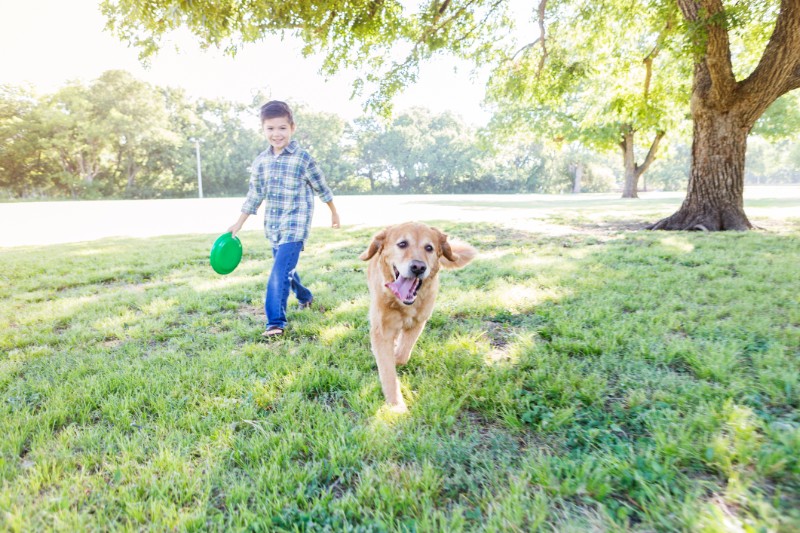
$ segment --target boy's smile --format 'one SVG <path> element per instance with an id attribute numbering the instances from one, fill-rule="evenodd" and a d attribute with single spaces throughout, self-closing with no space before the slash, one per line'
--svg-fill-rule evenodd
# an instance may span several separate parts
<path id="1" fill-rule="evenodd" d="M 280 154 L 290 143 L 295 129 L 295 125 L 289 122 L 289 117 L 283 116 L 282 117 L 268 118 L 263 121 L 262 126 L 263 131 L 269 143 L 272 146 L 274 155 Z"/>

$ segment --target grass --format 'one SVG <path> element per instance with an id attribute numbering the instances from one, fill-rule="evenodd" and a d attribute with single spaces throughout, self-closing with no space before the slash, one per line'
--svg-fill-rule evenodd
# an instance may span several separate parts
<path id="1" fill-rule="evenodd" d="M 556 236 L 481 224 L 439 223 L 446 231 L 476 245 L 481 256 L 464 270 L 444 273 L 436 311 L 400 378 L 411 412 L 401 416 L 385 409 L 369 344 L 364 264 L 356 259 L 373 233 L 370 229 L 315 230 L 300 263 L 304 280 L 315 293 L 315 309 L 291 312 L 287 339 L 261 343 L 263 288 L 270 263 L 260 232 L 244 232 L 245 260 L 230 276 L 216 276 L 206 262 L 211 235 L 112 240 L 0 251 L 0 529 L 11 531 L 65 530 L 374 531 L 798 530 L 800 524 L 800 309 L 798 278 L 800 222 L 784 221 L 781 231 L 713 234 L 627 231 L 608 214 L 602 227 L 587 222 L 585 231 Z M 643 225 L 651 214 L 625 218 Z"/>

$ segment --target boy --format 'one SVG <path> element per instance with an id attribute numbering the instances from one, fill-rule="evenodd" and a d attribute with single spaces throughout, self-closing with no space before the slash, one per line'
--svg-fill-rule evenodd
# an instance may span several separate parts
<path id="1" fill-rule="evenodd" d="M 269 338 L 282 335 L 287 324 L 286 309 L 290 289 L 297 296 L 300 310 L 309 307 L 314 299 L 312 293 L 303 285 L 295 269 L 309 233 L 313 213 L 315 192 L 331 210 L 332 227 L 339 228 L 339 217 L 333 202 L 333 194 L 311 155 L 291 139 L 296 129 L 292 113 L 286 102 L 270 101 L 262 106 L 260 112 L 262 129 L 271 147 L 257 156 L 252 165 L 249 190 L 238 221 L 227 230 L 234 236 L 240 231 L 246 219 L 256 213 L 262 201 L 266 200 L 264 225 L 265 234 L 271 245 L 274 261 L 266 290 L 265 307 L 267 325 L 262 337 Z"/>

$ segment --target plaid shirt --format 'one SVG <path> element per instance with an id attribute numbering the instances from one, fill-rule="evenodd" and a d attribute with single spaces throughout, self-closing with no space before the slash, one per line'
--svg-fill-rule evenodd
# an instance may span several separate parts
<path id="1" fill-rule="evenodd" d="M 305 242 L 309 234 L 314 208 L 314 192 L 318 195 L 322 201 L 327 203 L 333 199 L 333 194 L 326 182 L 324 176 L 309 153 L 293 140 L 276 158 L 273 154 L 272 147 L 259 154 L 252 164 L 249 190 L 241 211 L 254 216 L 262 202 L 266 200 L 266 206 L 264 223 L 265 235 L 273 247 L 290 242 Z"/>

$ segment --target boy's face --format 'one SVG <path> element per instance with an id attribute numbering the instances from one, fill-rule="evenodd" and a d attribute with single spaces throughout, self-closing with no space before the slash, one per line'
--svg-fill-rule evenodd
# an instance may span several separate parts
<path id="1" fill-rule="evenodd" d="M 295 125 L 289 122 L 289 117 L 285 116 L 265 119 L 262 123 L 262 129 L 268 141 L 273 148 L 273 152 L 277 154 L 287 147 L 290 142 L 295 129 Z"/>

